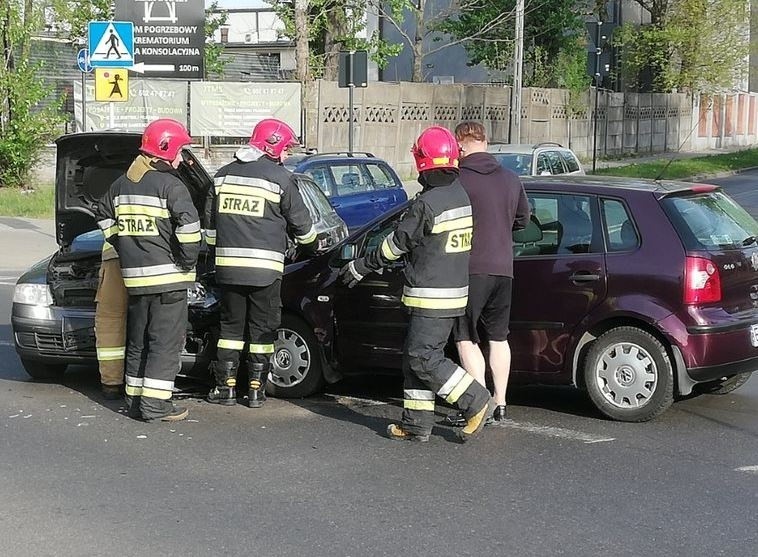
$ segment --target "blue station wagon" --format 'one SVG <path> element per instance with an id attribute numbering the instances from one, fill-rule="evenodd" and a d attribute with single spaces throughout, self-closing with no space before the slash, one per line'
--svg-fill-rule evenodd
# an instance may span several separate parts
<path id="1" fill-rule="evenodd" d="M 294 154 L 287 159 L 285 164 L 290 170 L 310 176 L 325 194 L 338 214 L 352 231 L 382 215 L 407 201 L 407 195 L 397 174 L 387 162 L 369 153 L 354 153 Z"/>

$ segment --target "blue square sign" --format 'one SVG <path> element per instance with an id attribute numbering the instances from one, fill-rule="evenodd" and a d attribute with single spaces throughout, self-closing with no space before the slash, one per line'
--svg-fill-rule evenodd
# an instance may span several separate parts
<path id="1" fill-rule="evenodd" d="M 100 67 L 130 67 L 134 65 L 134 30 L 132 22 L 120 21 L 89 21 L 88 28 L 89 62 L 93 68 Z"/>

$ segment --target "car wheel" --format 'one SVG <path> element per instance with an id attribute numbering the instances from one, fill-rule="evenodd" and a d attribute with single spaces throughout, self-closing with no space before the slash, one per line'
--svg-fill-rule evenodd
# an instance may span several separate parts
<path id="1" fill-rule="evenodd" d="M 715 381 L 711 381 L 696 385 L 695 390 L 700 393 L 705 394 L 723 395 L 728 394 L 739 388 L 747 382 L 752 374 L 752 372 L 748 372 L 735 375 Z"/>
<path id="2" fill-rule="evenodd" d="M 49 364 L 38 361 L 21 358 L 22 365 L 27 373 L 34 379 L 40 381 L 52 381 L 61 379 L 67 367 L 65 364 Z"/>
<path id="3" fill-rule="evenodd" d="M 605 415 L 616 420 L 631 422 L 640 422 L 652 419 L 670 407 L 673 401 L 673 370 L 665 348 L 655 337 L 635 327 L 618 327 L 603 334 L 592 345 L 585 360 L 584 377 L 588 394 L 595 406 Z"/>
<path id="4" fill-rule="evenodd" d="M 272 357 L 273 369 L 269 377 L 266 392 L 273 396 L 283 398 L 299 398 L 311 395 L 323 388 L 324 380 L 320 356 L 320 350 L 315 337 L 305 322 L 292 316 L 284 315 L 282 323 L 277 332 L 277 339 L 275 343 L 275 351 Z"/>

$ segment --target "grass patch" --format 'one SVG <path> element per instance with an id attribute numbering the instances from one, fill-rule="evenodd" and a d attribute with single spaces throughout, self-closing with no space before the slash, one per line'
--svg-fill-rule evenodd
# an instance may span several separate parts
<path id="1" fill-rule="evenodd" d="M 758 166 L 758 149 L 749 149 L 736 152 L 675 160 L 670 163 L 663 174 L 662 179 L 683 179 L 698 175 L 714 174 L 727 171 L 733 171 Z M 632 164 L 611 168 L 598 169 L 594 174 L 655 179 L 659 176 L 668 163 L 668 159 L 663 159 L 656 161 L 637 164 Z"/>
<path id="2" fill-rule="evenodd" d="M 5 216 L 52 219 L 54 216 L 54 189 L 51 185 L 39 186 L 34 190 L 25 190 L 14 188 L 0 188 L 0 215 Z"/>

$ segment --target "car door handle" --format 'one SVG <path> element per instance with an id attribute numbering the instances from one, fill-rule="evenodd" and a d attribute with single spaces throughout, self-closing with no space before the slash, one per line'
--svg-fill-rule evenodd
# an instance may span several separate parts
<path id="1" fill-rule="evenodd" d="M 600 278 L 600 274 L 593 273 L 589 272 L 580 272 L 575 273 L 569 277 L 572 282 L 581 283 L 598 281 Z"/>
<path id="2" fill-rule="evenodd" d="M 341 204 L 339 203 L 332 203 L 333 208 L 340 208 L 341 206 Z"/>

